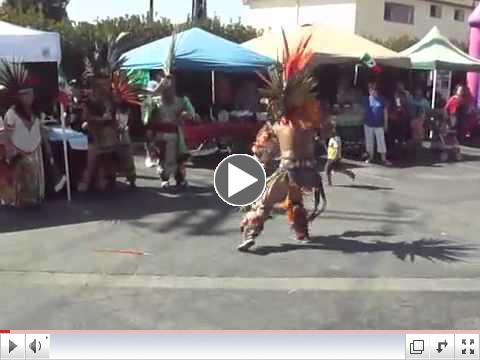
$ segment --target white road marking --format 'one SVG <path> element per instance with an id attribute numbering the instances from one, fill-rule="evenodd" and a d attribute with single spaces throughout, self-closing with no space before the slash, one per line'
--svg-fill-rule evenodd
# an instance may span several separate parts
<path id="1" fill-rule="evenodd" d="M 242 290 L 273 291 L 353 291 L 428 292 L 480 292 L 480 278 L 323 278 L 300 277 L 284 278 L 275 277 L 261 278 L 229 277 L 197 277 L 141 275 L 119 275 L 75 273 L 21 272 L 0 272 L 0 283 L 9 288 L 25 286 L 83 286 L 103 288 L 148 289 L 181 289 L 204 290 Z"/>

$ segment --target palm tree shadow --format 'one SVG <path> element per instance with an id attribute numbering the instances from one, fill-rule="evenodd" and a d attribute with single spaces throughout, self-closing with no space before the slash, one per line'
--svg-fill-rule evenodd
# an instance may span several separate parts
<path id="1" fill-rule="evenodd" d="M 258 247 L 249 253 L 260 256 L 266 256 L 277 253 L 285 253 L 295 251 L 313 250 L 328 251 L 335 251 L 347 254 L 369 253 L 390 252 L 397 258 L 403 261 L 409 260 L 414 263 L 417 257 L 423 258 L 433 262 L 438 261 L 448 263 L 464 262 L 466 258 L 479 249 L 473 246 L 460 245 L 448 240 L 422 239 L 411 242 L 387 242 L 383 241 L 365 242 L 357 240 L 347 239 L 341 235 L 337 236 L 317 237 L 312 239 L 310 243 L 306 244 L 282 244 L 279 246 L 266 246 Z"/>
<path id="2" fill-rule="evenodd" d="M 341 188 L 348 188 L 361 190 L 376 191 L 390 191 L 395 190 L 391 187 L 383 187 L 371 185 L 357 185 L 353 184 L 355 185 L 334 185 L 334 187 Z"/>

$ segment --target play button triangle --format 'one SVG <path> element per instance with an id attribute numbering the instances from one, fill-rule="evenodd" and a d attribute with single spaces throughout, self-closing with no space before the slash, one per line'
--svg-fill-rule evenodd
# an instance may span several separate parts
<path id="1" fill-rule="evenodd" d="M 15 343 L 10 340 L 9 341 L 9 353 L 10 353 L 15 350 L 18 346 Z"/>
<path id="2" fill-rule="evenodd" d="M 260 180 L 253 176 L 236 166 L 228 162 L 228 196 L 229 198 L 235 195 L 259 181 Z"/>

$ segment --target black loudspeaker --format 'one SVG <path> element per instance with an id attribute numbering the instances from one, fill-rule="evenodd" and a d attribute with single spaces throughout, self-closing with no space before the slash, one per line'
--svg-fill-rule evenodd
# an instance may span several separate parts
<path id="1" fill-rule="evenodd" d="M 29 344 L 29 347 L 33 352 L 35 354 L 39 351 L 41 350 L 41 343 L 35 339 Z"/>

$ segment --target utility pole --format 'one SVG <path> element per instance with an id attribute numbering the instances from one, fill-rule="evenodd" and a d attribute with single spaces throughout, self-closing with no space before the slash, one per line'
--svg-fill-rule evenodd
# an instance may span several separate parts
<path id="1" fill-rule="evenodd" d="M 300 25 L 300 8 L 301 6 L 300 1 L 302 0 L 297 0 L 296 3 L 297 19 L 297 26 Z"/>
<path id="2" fill-rule="evenodd" d="M 207 0 L 193 0 L 192 3 L 192 20 L 194 23 L 207 17 Z"/>
<path id="3" fill-rule="evenodd" d="M 150 23 L 153 23 L 154 19 L 154 0 L 150 0 L 149 15 L 149 19 Z"/>

